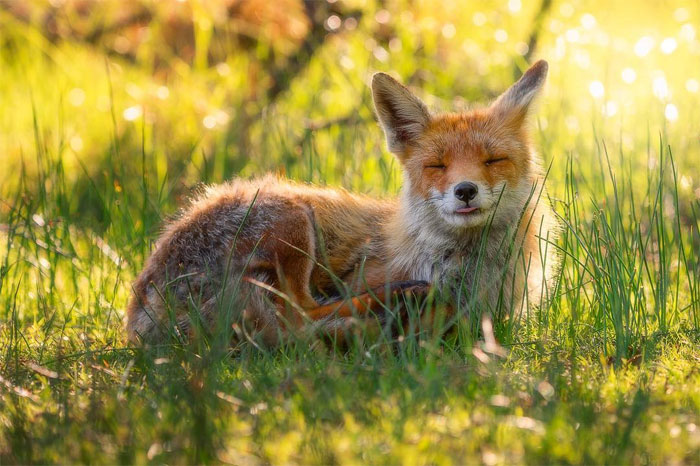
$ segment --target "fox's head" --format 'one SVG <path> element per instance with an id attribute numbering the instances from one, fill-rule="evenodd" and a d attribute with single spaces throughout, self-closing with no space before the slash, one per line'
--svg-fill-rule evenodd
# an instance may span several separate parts
<path id="1" fill-rule="evenodd" d="M 375 74 L 372 81 L 372 93 L 378 119 L 385 132 L 388 148 L 401 162 L 405 175 L 403 199 L 421 215 L 427 215 L 447 228 L 461 230 L 482 227 L 493 217 L 493 225 L 516 222 L 522 208 L 531 196 L 533 185 L 539 177 L 539 164 L 530 148 L 525 124 L 529 106 L 545 81 L 548 65 L 542 60 L 536 63 L 510 88 L 486 108 L 455 114 L 431 114 L 423 102 L 396 80 L 384 73 Z"/>

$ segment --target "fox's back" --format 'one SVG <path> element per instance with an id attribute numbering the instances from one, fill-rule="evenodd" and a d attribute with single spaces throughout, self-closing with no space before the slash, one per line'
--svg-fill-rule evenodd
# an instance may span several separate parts
<path id="1" fill-rule="evenodd" d="M 154 251 L 134 285 L 134 296 L 128 312 L 133 313 L 145 303 L 159 308 L 158 302 L 165 299 L 158 290 L 168 290 L 176 301 L 185 301 L 187 295 L 195 294 L 205 299 L 221 288 L 227 274 L 235 273 L 235 269 L 264 262 L 275 265 L 274 248 L 262 247 L 268 242 L 286 244 L 313 244 L 313 250 L 300 251 L 322 266 L 314 267 L 311 277 L 311 285 L 317 291 L 328 293 L 334 282 L 327 270 L 345 281 L 353 274 L 363 260 L 383 262 L 384 241 L 381 235 L 384 223 L 395 207 L 393 202 L 350 193 L 344 190 L 318 187 L 268 176 L 254 180 L 235 180 L 219 185 L 206 187 L 183 209 L 178 217 L 167 225 L 158 240 Z M 311 238 L 297 238 L 306 235 Z"/>

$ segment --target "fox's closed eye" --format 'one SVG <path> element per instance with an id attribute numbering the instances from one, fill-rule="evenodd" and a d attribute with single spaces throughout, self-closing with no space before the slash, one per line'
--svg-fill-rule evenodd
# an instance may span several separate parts
<path id="1" fill-rule="evenodd" d="M 441 169 L 445 169 L 446 167 L 444 164 L 440 163 L 437 163 L 433 164 L 425 165 L 424 168 Z"/>
<path id="2" fill-rule="evenodd" d="M 499 157 L 497 158 L 493 158 L 488 160 L 484 162 L 486 166 L 492 165 L 492 164 L 508 160 L 508 157 Z"/>

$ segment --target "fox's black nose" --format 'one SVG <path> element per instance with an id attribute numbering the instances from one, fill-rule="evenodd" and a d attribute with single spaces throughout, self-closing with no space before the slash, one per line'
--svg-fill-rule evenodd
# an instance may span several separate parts
<path id="1" fill-rule="evenodd" d="M 477 185 L 471 182 L 461 182 L 455 187 L 454 192 L 455 197 L 460 200 L 468 203 L 471 200 L 475 198 L 478 192 L 478 188 Z"/>

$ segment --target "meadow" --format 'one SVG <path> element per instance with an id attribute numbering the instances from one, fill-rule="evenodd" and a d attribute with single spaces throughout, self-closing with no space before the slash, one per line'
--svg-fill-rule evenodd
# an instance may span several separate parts
<path id="1" fill-rule="evenodd" d="M 451 2 L 417 0 L 102 2 L 0 1 L 0 463 L 466 464 L 565 463 L 700 464 L 700 6 L 694 1 L 637 2 L 586 0 Z M 462 109 L 488 104 L 538 58 L 548 59 L 551 73 L 531 122 L 533 142 L 547 165 L 547 192 L 563 227 L 555 245 L 563 260 L 551 300 L 516 319 L 485 319 L 476 313 L 450 333 L 428 332 L 395 340 L 361 332 L 347 349 L 302 340 L 271 350 L 212 337 L 145 348 L 128 344 L 123 323 L 131 284 L 153 246 L 161 226 L 201 184 L 274 172 L 297 180 L 342 187 L 378 196 L 397 194 L 401 183 L 400 167 L 387 150 L 372 111 L 368 83 L 374 70 L 392 72 L 436 110 Z"/>

